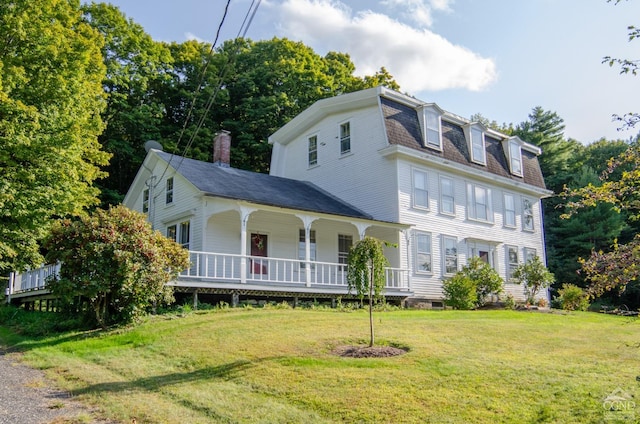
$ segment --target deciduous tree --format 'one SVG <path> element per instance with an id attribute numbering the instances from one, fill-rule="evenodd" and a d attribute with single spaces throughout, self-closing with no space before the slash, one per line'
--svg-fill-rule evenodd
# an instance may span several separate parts
<path id="1" fill-rule="evenodd" d="M 520 265 L 515 268 L 512 274 L 512 278 L 519 284 L 524 284 L 527 290 L 527 300 L 531 303 L 535 303 L 536 296 L 541 289 L 548 287 L 555 281 L 554 275 L 547 269 L 538 256 L 537 256 Z"/>
<path id="2" fill-rule="evenodd" d="M 100 114 L 105 107 L 104 95 L 101 84 L 105 71 L 100 52 L 101 36 L 82 20 L 79 0 L 14 0 L 0 2 L 0 175 L 0 273 L 38 264 L 42 259 L 39 250 L 39 243 L 56 217 L 81 214 L 89 207 L 97 204 L 98 189 L 94 187 L 94 182 L 105 175 L 99 168 L 107 163 L 109 155 L 102 151 L 97 138 L 103 128 Z"/>
<path id="3" fill-rule="evenodd" d="M 388 261 L 383 252 L 383 242 L 375 238 L 367 236 L 355 244 L 351 249 L 348 256 L 348 268 L 347 279 L 349 291 L 354 290 L 362 302 L 365 297 L 368 297 L 370 330 L 370 347 L 374 346 L 373 305 L 374 301 L 381 299 L 385 285 L 386 279 L 384 268 L 388 265 Z"/>

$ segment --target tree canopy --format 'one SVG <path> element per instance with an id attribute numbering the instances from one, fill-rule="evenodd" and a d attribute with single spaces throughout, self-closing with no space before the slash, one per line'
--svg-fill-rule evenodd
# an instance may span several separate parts
<path id="1" fill-rule="evenodd" d="M 101 34 L 105 41 L 102 51 L 107 72 L 103 82 L 104 91 L 108 95 L 107 106 L 102 115 L 107 127 L 99 138 L 104 147 L 113 157 L 107 169 L 109 176 L 101 183 L 102 199 L 105 204 L 114 204 L 122 200 L 144 157 L 144 143 L 151 139 L 161 142 L 167 151 L 200 160 L 210 160 L 212 156 L 213 135 L 223 129 L 231 132 L 232 138 L 231 160 L 234 167 L 260 172 L 269 172 L 271 147 L 267 142 L 267 137 L 317 100 L 378 85 L 400 88 L 384 67 L 374 74 L 362 77 L 354 77 L 355 67 L 347 53 L 329 52 L 324 58 L 302 43 L 280 38 L 258 41 L 247 39 L 229 40 L 213 49 L 210 44 L 196 41 L 166 43 L 153 40 L 140 25 L 129 19 L 115 6 L 99 3 L 82 6 L 85 20 Z"/>
<path id="2" fill-rule="evenodd" d="M 46 234 L 54 218 L 83 213 L 87 208 L 96 204 L 99 191 L 94 185 L 95 181 L 105 175 L 99 168 L 107 163 L 109 157 L 101 148 L 97 138 L 104 128 L 100 115 L 105 106 L 105 97 L 101 84 L 105 71 L 100 50 L 102 40 L 99 34 L 82 20 L 79 1 L 14 0 L 0 3 L 0 173 L 4 176 L 0 180 L 0 272 L 23 268 L 42 261 L 38 244 Z"/>

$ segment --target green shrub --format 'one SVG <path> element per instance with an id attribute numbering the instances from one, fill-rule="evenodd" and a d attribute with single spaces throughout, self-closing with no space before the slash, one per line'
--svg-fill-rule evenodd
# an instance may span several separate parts
<path id="1" fill-rule="evenodd" d="M 516 307 L 516 303 L 514 298 L 512 294 L 508 293 L 504 298 L 503 300 L 505 309 L 514 310 Z"/>
<path id="2" fill-rule="evenodd" d="M 455 309 L 469 310 L 476 307 L 478 300 L 476 289 L 476 283 L 466 275 L 460 272 L 459 272 L 451 278 L 444 281 L 443 285 L 444 299 L 445 304 Z"/>
<path id="3" fill-rule="evenodd" d="M 0 325 L 7 327 L 18 334 L 31 337 L 47 336 L 75 329 L 83 329 L 87 327 L 80 316 L 72 317 L 58 312 L 28 311 L 22 308 L 8 305 L 4 305 L 0 307 Z"/>
<path id="4" fill-rule="evenodd" d="M 558 291 L 559 295 L 558 299 L 561 305 L 562 309 L 571 311 L 576 310 L 584 311 L 589 307 L 588 296 L 583 289 L 573 284 L 563 284 L 562 288 Z"/>
<path id="5" fill-rule="evenodd" d="M 490 265 L 483 261 L 478 257 L 472 257 L 466 266 L 453 277 L 443 283 L 443 289 L 445 297 L 445 304 L 456 309 L 473 309 L 484 305 L 487 301 L 488 296 L 492 294 L 498 294 L 502 292 L 503 281 L 497 272 Z"/>

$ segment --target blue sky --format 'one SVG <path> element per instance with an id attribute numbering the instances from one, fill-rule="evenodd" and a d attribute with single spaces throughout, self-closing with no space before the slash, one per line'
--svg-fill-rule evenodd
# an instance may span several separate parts
<path id="1" fill-rule="evenodd" d="M 371 74 L 381 67 L 387 68 L 400 84 L 401 90 L 426 102 L 435 102 L 443 109 L 467 118 L 476 112 L 499 124 L 524 122 L 534 106 L 557 112 L 566 122 L 565 136 L 587 143 L 600 139 L 628 139 L 640 130 L 618 131 L 610 116 L 615 113 L 640 112 L 640 76 L 620 75 L 617 69 L 601 63 L 604 55 L 640 60 L 640 40 L 628 43 L 627 26 L 640 24 L 640 1 L 623 0 L 617 5 L 601 0 L 263 0 L 246 35 L 253 40 L 269 39 L 275 36 L 301 41 L 323 56 L 330 50 L 350 53 L 358 74 Z M 109 0 L 157 40 L 180 42 L 192 38 L 212 43 L 226 3 L 222 0 Z M 243 19 L 250 6 L 251 0 L 232 0 L 222 33 L 222 40 L 233 38 L 239 33 Z"/>

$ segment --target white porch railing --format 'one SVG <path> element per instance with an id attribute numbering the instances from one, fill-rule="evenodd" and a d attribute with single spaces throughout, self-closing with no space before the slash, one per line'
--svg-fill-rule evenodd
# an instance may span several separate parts
<path id="1" fill-rule="evenodd" d="M 346 265 L 342 264 L 322 262 L 311 262 L 307 263 L 299 260 L 250 256 L 245 256 L 234 254 L 222 254 L 207 252 L 190 251 L 191 267 L 180 274 L 179 280 L 197 279 L 202 280 L 260 284 L 260 283 L 333 286 L 347 287 L 347 278 Z M 408 271 L 403 269 L 395 268 L 385 268 L 386 280 L 385 288 L 389 289 L 404 290 L 409 290 Z"/>
<path id="2" fill-rule="evenodd" d="M 337 263 L 315 262 L 306 263 L 298 260 L 213 253 L 207 252 L 190 251 L 191 267 L 180 273 L 178 281 L 173 284 L 182 285 L 188 285 L 189 281 L 196 280 L 203 282 L 234 283 L 260 285 L 295 285 L 299 286 L 348 287 L 346 265 Z M 9 295 L 45 289 L 47 278 L 60 272 L 60 264 L 48 265 L 19 274 L 13 272 L 10 278 Z M 385 268 L 386 289 L 405 291 L 410 289 L 408 270 L 396 268 Z"/>
<path id="3" fill-rule="evenodd" d="M 26 271 L 22 273 L 12 273 L 9 282 L 9 290 L 10 294 L 18 293 L 35 290 L 41 290 L 45 289 L 47 278 L 53 275 L 57 275 L 60 270 L 60 264 L 53 265 L 48 265 L 35 269 Z"/>

